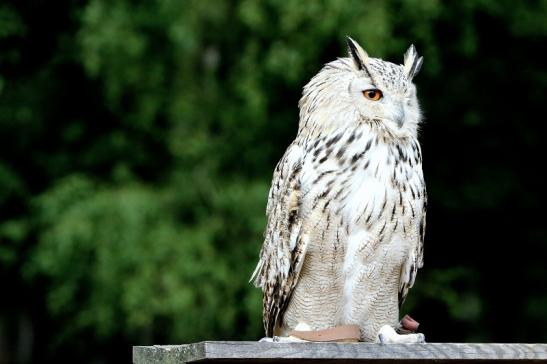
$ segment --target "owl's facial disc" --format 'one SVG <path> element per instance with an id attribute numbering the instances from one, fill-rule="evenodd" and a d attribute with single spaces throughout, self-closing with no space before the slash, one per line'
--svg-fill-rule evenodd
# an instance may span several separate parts
<path id="1" fill-rule="evenodd" d="M 405 120 L 405 108 L 403 102 L 398 102 L 397 100 L 393 100 L 393 107 L 391 108 L 392 118 L 400 129 L 403 125 Z M 372 89 L 363 90 L 362 93 L 365 98 L 371 101 L 380 101 L 383 97 L 383 92 L 379 89 L 374 88 Z"/>
<path id="2" fill-rule="evenodd" d="M 379 87 L 373 84 L 369 78 L 354 78 L 350 85 L 349 91 L 352 95 L 353 101 L 361 116 L 366 119 L 373 120 L 381 120 L 386 123 L 391 124 L 393 129 L 400 129 L 404 126 L 406 118 L 404 103 L 404 99 L 396 92 L 380 85 Z"/>

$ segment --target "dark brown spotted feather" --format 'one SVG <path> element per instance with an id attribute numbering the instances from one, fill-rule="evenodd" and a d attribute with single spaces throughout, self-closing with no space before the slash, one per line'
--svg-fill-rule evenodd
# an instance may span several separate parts
<path id="1" fill-rule="evenodd" d="M 267 210 L 268 223 L 266 231 L 264 244 L 260 254 L 262 265 L 258 267 L 254 274 L 256 285 L 263 287 L 263 323 L 267 336 L 273 336 L 275 327 L 281 325 L 283 313 L 289 301 L 297 282 L 301 264 L 305 254 L 306 244 L 301 235 L 302 222 L 299 210 L 301 195 L 300 175 L 302 166 L 299 154 L 301 149 L 294 143 L 287 151 L 276 167 L 273 178 L 273 182 L 269 195 Z"/>
<path id="2" fill-rule="evenodd" d="M 419 235 L 415 253 L 415 259 L 411 266 L 410 275 L 407 281 L 403 282 L 399 291 L 399 307 L 401 307 L 405 300 L 411 287 L 414 283 L 418 269 L 423 267 L 423 251 L 426 223 L 427 201 L 427 193 L 424 183 L 422 186 L 422 191 L 417 194 L 413 191 L 412 187 L 410 186 L 413 199 L 419 198 L 423 201 L 421 217 L 419 224 L 418 233 Z M 413 155 L 408 158 L 409 161 L 413 159 L 415 164 L 421 163 L 421 147 L 416 143 L 412 144 Z"/>

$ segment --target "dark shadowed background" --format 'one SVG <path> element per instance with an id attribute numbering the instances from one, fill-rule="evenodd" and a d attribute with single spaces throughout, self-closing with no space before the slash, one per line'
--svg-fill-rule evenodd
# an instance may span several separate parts
<path id="1" fill-rule="evenodd" d="M 274 166 L 296 133 L 299 97 L 304 84 L 327 62 L 346 54 L 345 35 L 352 35 L 372 55 L 401 64 L 404 51 L 413 42 L 426 61 L 416 81 L 425 116 L 421 135 L 430 202 L 425 247 L 425 264 L 403 309 L 421 322 L 428 341 L 547 342 L 547 237 L 545 193 L 545 162 L 547 1 L 275 1 L 192 1 L 170 0 L 147 2 L 125 0 L 57 1 L 2 2 L 0 14 L 0 363 L 60 362 L 99 363 L 130 362 L 131 345 L 172 344 L 209 339 L 256 339 L 262 336 L 260 292 L 247 283 L 261 247 L 266 198 Z"/>

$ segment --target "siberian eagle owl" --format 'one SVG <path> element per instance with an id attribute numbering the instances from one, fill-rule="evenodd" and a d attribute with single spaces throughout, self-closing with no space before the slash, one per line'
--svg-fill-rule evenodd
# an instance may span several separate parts
<path id="1" fill-rule="evenodd" d="M 426 189 L 422 171 L 422 155 L 416 132 L 422 118 L 413 81 L 423 62 L 412 45 L 404 55 L 404 65 L 399 65 L 369 57 L 359 44 L 348 37 L 349 57 L 329 62 L 305 87 L 299 104 L 300 118 L 297 136 L 275 168 L 267 206 L 268 221 L 259 261 L 251 279 L 263 290 L 263 319 L 266 335 L 284 337 L 298 325 L 317 330 L 344 325 L 358 325 L 362 341 L 376 341 L 386 326 L 395 335 L 390 342 L 423 342 L 423 334 L 397 335 L 393 330 L 399 322 L 399 309 L 415 279 L 417 270 L 423 265 L 423 245 L 426 209 Z"/>

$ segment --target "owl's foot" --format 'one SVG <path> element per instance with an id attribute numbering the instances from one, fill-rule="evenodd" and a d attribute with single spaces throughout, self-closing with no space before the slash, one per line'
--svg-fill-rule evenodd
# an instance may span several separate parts
<path id="1" fill-rule="evenodd" d="M 383 345 L 386 344 L 398 343 L 402 344 L 425 343 L 425 337 L 423 333 L 405 334 L 401 335 L 396 332 L 394 328 L 388 325 L 383 325 L 379 331 L 378 336 L 378 342 Z"/>
<path id="2" fill-rule="evenodd" d="M 278 342 L 283 343 L 304 342 L 308 342 L 308 340 L 290 335 L 290 333 L 289 332 L 289 336 L 281 336 L 265 337 L 258 341 L 261 342 Z M 301 323 L 296 326 L 295 330 L 309 330 L 311 329 L 308 324 L 303 323 Z"/>
<path id="3" fill-rule="evenodd" d="M 310 326 L 305 323 L 299 323 L 293 330 L 288 332 L 288 336 L 275 336 L 272 338 L 266 337 L 260 340 L 262 342 L 279 342 L 283 343 L 300 342 L 358 342 L 360 338 L 360 330 L 358 325 L 343 325 L 325 329 L 317 330 L 313 330 Z"/>
<path id="4" fill-rule="evenodd" d="M 271 342 L 286 343 L 305 342 L 309 342 L 306 340 L 300 339 L 292 336 L 284 337 L 278 336 L 274 336 L 272 337 L 265 337 L 259 340 L 259 342 Z"/>

